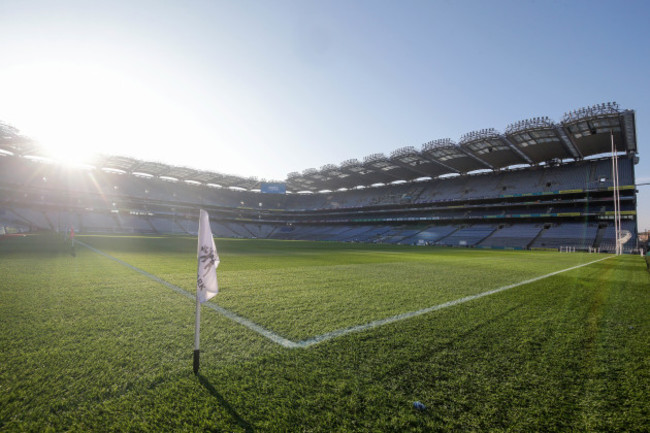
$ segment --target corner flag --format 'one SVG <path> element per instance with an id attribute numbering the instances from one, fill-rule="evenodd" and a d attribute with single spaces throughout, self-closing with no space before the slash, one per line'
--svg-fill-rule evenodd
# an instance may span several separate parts
<path id="1" fill-rule="evenodd" d="M 205 210 L 201 209 L 200 216 L 198 238 L 198 248 L 197 255 L 198 259 L 197 274 L 197 295 L 200 303 L 205 302 L 215 296 L 218 292 L 218 285 L 216 273 L 216 269 L 220 262 L 214 241 L 209 221 L 209 215 Z"/>
<path id="2" fill-rule="evenodd" d="M 193 368 L 194 374 L 198 374 L 200 350 L 199 348 L 200 334 L 200 305 L 215 296 L 218 292 L 218 286 L 216 273 L 216 269 L 220 262 L 214 241 L 209 221 L 209 215 L 205 210 L 201 209 L 199 223 L 197 257 L 198 257 L 197 274 L 197 282 L 196 305 L 195 328 L 194 355 Z"/>

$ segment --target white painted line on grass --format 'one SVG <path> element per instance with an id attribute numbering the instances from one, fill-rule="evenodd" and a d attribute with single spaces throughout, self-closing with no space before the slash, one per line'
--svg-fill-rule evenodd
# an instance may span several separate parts
<path id="1" fill-rule="evenodd" d="M 226 317 L 254 331 L 272 341 L 285 347 L 290 348 L 302 347 L 296 343 L 266 329 L 259 325 L 224 308 L 209 302 L 202 304 L 202 305 L 213 310 Z M 132 265 L 122 260 L 110 255 L 78 240 L 76 242 L 96 253 L 112 260 L 137 272 L 161 284 L 186 297 L 194 301 L 196 300 L 195 295 L 154 275 Z"/>
<path id="2" fill-rule="evenodd" d="M 337 337 L 370 329 L 418 316 L 473 300 L 531 283 L 608 259 L 616 256 L 608 256 L 593 261 L 564 269 L 523 281 L 465 297 L 419 310 L 404 313 L 352 327 L 339 329 L 304 340 L 297 342 L 291 341 L 251 321 L 215 304 L 207 302 L 203 305 L 232 320 L 256 332 L 270 340 L 286 348 L 305 348 Z M 195 295 L 158 277 L 82 242 L 77 240 L 79 244 L 101 255 L 119 263 L 161 284 L 190 299 L 195 300 Z"/>
<path id="3" fill-rule="evenodd" d="M 306 347 L 344 335 L 359 332 L 425 314 L 434 311 L 457 305 L 463 303 L 500 292 L 513 288 L 531 283 L 565 272 L 596 263 L 610 258 L 615 256 L 609 256 L 597 260 L 558 271 L 513 284 L 501 287 L 477 294 L 468 296 L 441 304 L 425 308 L 420 310 L 404 313 L 364 324 L 332 331 L 297 343 L 299 347 Z"/>

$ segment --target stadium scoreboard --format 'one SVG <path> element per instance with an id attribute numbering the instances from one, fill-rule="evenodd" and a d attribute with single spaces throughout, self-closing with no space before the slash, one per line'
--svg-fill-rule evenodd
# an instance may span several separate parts
<path id="1" fill-rule="evenodd" d="M 286 184 L 284 183 L 273 183 L 263 182 L 261 185 L 261 193 L 274 194 L 286 194 Z"/>

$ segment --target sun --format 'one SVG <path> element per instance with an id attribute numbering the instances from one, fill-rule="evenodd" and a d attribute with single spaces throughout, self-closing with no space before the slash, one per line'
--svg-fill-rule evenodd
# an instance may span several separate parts
<path id="1" fill-rule="evenodd" d="M 160 132 L 171 125 L 178 126 L 180 116 L 172 103 L 140 81 L 117 69 L 95 65 L 53 61 L 26 65 L 0 74 L 4 82 L 12 82 L 12 90 L 3 96 L 3 106 L 10 107 L 2 114 L 28 136 L 36 141 L 49 158 L 71 165 L 87 164 L 98 154 L 131 154 L 137 151 L 141 154 L 154 154 L 156 149 L 166 145 L 166 135 Z"/>
<path id="2" fill-rule="evenodd" d="M 46 157 L 59 163 L 70 167 L 87 166 L 92 166 L 94 161 L 99 153 L 82 141 L 75 137 L 67 140 L 60 140 L 56 137 L 51 139 L 47 139 L 41 144 Z"/>

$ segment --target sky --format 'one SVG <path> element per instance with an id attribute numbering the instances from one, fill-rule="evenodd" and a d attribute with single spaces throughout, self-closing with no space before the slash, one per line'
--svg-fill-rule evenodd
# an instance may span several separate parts
<path id="1" fill-rule="evenodd" d="M 1 0 L 0 9 L 0 117 L 68 161 L 81 161 L 92 153 L 107 153 L 268 180 L 284 180 L 288 173 L 381 153 L 442 138 L 458 141 L 464 133 L 489 127 L 503 132 L 508 124 L 531 117 L 547 116 L 559 123 L 566 111 L 605 102 L 618 102 L 621 108 L 635 110 L 640 162 L 636 167 L 637 183 L 650 183 L 650 151 L 646 142 L 650 124 L 650 1 L 549 0 L 477 1 L 296 0 L 292 1 L 147 0 L 77 1 Z M 650 228 L 650 186 L 639 186 L 639 230 Z"/>

